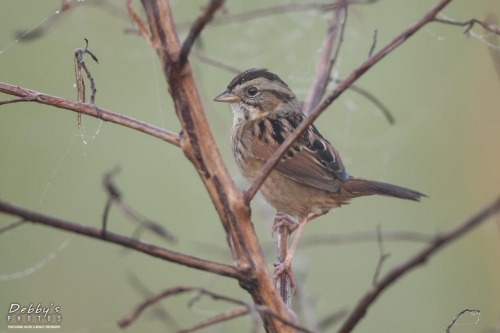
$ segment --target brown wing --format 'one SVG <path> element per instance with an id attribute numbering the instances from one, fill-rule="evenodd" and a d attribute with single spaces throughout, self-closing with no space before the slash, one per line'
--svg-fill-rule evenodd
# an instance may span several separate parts
<path id="1" fill-rule="evenodd" d="M 339 180 L 347 180 L 349 176 L 346 172 L 338 153 L 328 141 L 324 139 L 313 125 L 308 130 L 285 155 L 276 166 L 275 170 L 285 176 L 303 184 L 332 192 L 337 192 L 340 188 Z M 302 115 L 296 115 L 295 119 L 291 118 L 288 114 L 287 117 L 261 120 L 255 127 L 259 130 L 252 131 L 252 155 L 256 158 L 266 161 L 302 120 Z"/>

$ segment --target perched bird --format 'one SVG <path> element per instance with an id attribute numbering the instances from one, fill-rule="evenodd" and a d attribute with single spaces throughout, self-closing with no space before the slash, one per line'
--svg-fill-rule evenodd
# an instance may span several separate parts
<path id="1" fill-rule="evenodd" d="M 425 195 L 413 190 L 385 183 L 353 177 L 347 173 L 336 149 L 320 133 L 313 124 L 299 137 L 292 147 L 281 159 L 260 188 L 261 193 L 269 204 L 281 212 L 298 219 L 298 224 L 288 219 L 292 223 L 291 230 L 298 229 L 285 259 L 282 264 L 275 266 L 275 279 L 284 272 L 288 274 L 292 287 L 294 283 L 291 271 L 291 261 L 304 225 L 315 218 L 325 214 L 332 209 L 347 203 L 353 198 L 375 194 L 417 201 Z M 231 134 L 231 142 L 232 152 L 239 168 L 244 177 L 251 182 L 268 159 L 305 118 L 301 104 L 287 84 L 276 75 L 264 69 L 250 69 L 238 75 L 230 82 L 225 91 L 216 97 L 214 101 L 229 103 L 234 118 Z"/>

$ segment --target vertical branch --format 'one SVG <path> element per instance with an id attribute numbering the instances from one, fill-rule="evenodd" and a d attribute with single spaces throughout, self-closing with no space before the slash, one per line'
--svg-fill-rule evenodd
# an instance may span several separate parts
<path id="1" fill-rule="evenodd" d="M 277 255 L 279 263 L 283 263 L 286 257 L 288 249 L 288 240 L 290 233 L 289 228 L 285 225 L 279 227 L 277 242 Z M 279 294 L 285 304 L 289 306 L 289 285 L 288 278 L 286 274 L 281 274 L 276 282 L 276 286 Z"/>
<path id="2" fill-rule="evenodd" d="M 328 30 L 327 36 L 326 36 L 321 49 L 321 54 L 317 63 L 316 72 L 308 94 L 303 105 L 303 112 L 307 115 L 318 105 L 325 92 L 333 66 L 338 56 L 343 39 L 343 34 L 347 16 L 347 5 L 345 0 L 336 0 L 335 4 L 336 10 L 333 14 Z"/>
<path id="3" fill-rule="evenodd" d="M 189 62 L 184 63 L 178 58 L 182 48 L 177 35 L 169 1 L 160 0 L 141 0 L 147 16 L 152 39 L 158 41 L 156 50 L 162 66 L 182 129 L 180 144 L 186 157 L 192 162 L 205 186 L 218 213 L 222 224 L 227 235 L 228 244 L 232 251 L 236 267 L 246 277 L 239 280 L 240 285 L 251 294 L 254 302 L 258 305 L 264 305 L 278 316 L 293 321 L 292 317 L 287 308 L 280 298 L 275 288 L 250 218 L 250 210 L 243 193 L 236 188 L 223 162 L 208 124 L 192 74 Z M 263 312 L 261 314 L 267 332 L 294 332 L 291 327 L 286 325 L 275 317 Z"/>

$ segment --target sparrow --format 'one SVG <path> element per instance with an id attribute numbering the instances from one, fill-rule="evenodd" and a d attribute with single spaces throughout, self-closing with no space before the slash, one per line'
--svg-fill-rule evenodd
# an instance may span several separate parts
<path id="1" fill-rule="evenodd" d="M 284 261 L 275 267 L 274 276 L 276 280 L 283 272 L 288 275 L 292 288 L 295 284 L 291 268 L 292 258 L 304 226 L 308 222 L 327 213 L 332 209 L 348 203 L 353 198 L 375 194 L 416 201 L 426 195 L 413 190 L 391 184 L 354 177 L 347 173 L 337 150 L 323 136 L 314 125 L 310 125 L 281 159 L 260 188 L 260 192 L 268 203 L 280 212 L 298 219 L 298 224 L 287 218 L 292 231 L 297 228 L 296 234 Z M 251 183 L 265 163 L 285 140 L 299 125 L 305 118 L 301 104 L 287 84 L 275 74 L 263 69 L 250 69 L 235 77 L 229 84 L 226 90 L 216 97 L 214 101 L 228 103 L 233 114 L 233 124 L 231 132 L 231 144 L 232 152 L 241 173 Z M 273 226 L 273 231 L 282 223 L 283 219 L 278 224 Z"/>

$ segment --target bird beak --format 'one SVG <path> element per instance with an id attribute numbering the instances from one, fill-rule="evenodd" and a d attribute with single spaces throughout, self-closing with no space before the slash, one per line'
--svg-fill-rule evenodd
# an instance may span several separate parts
<path id="1" fill-rule="evenodd" d="M 216 97 L 213 100 L 219 102 L 232 103 L 237 101 L 241 99 L 237 96 L 233 94 L 228 92 L 228 90 L 226 90 L 220 94 Z"/>

